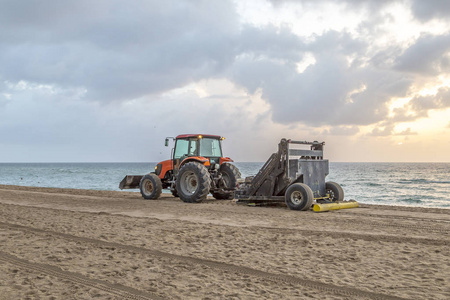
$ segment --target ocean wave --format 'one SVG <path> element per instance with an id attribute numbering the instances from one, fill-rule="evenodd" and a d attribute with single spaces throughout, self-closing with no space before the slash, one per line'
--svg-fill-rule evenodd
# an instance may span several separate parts
<path id="1" fill-rule="evenodd" d="M 372 182 L 368 182 L 363 184 L 365 186 L 374 187 L 383 186 L 383 185 L 378 183 Z"/>
<path id="2" fill-rule="evenodd" d="M 450 184 L 450 181 L 431 180 L 426 179 L 401 179 L 397 181 L 398 183 L 405 184 L 423 183 L 428 184 L 426 183 L 435 184 Z"/>
<path id="3" fill-rule="evenodd" d="M 400 202 L 411 203 L 416 203 L 418 204 L 423 203 L 425 202 L 419 199 L 407 198 L 405 199 L 399 199 Z"/>

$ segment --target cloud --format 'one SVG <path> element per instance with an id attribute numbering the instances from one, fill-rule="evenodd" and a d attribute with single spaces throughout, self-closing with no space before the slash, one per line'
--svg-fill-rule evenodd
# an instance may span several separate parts
<path id="1" fill-rule="evenodd" d="M 157 1 L 136 1 L 132 6 L 121 2 L 97 1 L 93 3 L 85 1 L 69 1 L 64 5 L 35 1 L 22 5 L 14 1 L 4 1 L 5 6 L 1 20 L 0 36 L 4 42 L 0 48 L 0 77 L 12 82 L 24 81 L 57 86 L 63 89 L 81 89 L 86 91 L 81 98 L 91 101 L 126 101 L 145 96 L 151 99 L 162 93 L 208 78 L 228 78 L 252 94 L 261 91 L 263 98 L 271 105 L 273 121 L 283 124 L 303 123 L 314 126 L 331 125 L 366 125 L 378 122 L 388 115 L 387 104 L 391 98 L 405 96 L 413 81 L 412 76 L 403 72 L 440 72 L 448 67 L 445 54 L 450 44 L 449 36 L 424 36 L 396 59 L 391 58 L 399 54 L 397 46 L 374 51 L 368 39 L 358 38 L 347 32 L 328 31 L 307 40 L 293 33 L 291 27 L 270 25 L 262 27 L 242 23 L 231 1 L 222 1 L 218 3 L 170 1 L 164 5 Z M 314 57 L 315 62 L 299 74 L 297 65 L 308 53 Z M 375 5 L 370 0 L 360 5 Z M 396 61 L 395 69 L 389 61 Z M 355 1 L 346 1 L 353 5 Z"/>
<path id="2" fill-rule="evenodd" d="M 364 8 L 375 13 L 387 5 L 390 5 L 398 3 L 404 3 L 409 6 L 411 6 L 411 10 L 414 16 L 420 20 L 425 22 L 435 18 L 439 18 L 444 19 L 450 17 L 450 3 L 446 0 L 429 0 L 425 1 L 421 0 L 406 0 L 408 1 L 396 0 L 323 0 L 269 0 L 276 7 L 288 3 L 300 3 L 305 6 L 313 6 L 319 3 L 324 4 L 334 4 L 336 3 L 345 5 L 347 9 L 351 10 Z"/>
<path id="3" fill-rule="evenodd" d="M 328 130 L 324 130 L 321 134 L 321 135 L 325 135 L 344 136 L 352 136 L 358 133 L 361 130 L 356 126 L 339 126 L 337 127 L 332 127 L 332 128 Z"/>
<path id="4" fill-rule="evenodd" d="M 383 137 L 392 135 L 392 133 L 394 129 L 394 125 L 393 124 L 389 124 L 382 127 L 377 127 L 372 130 L 368 135 L 369 136 L 374 136 Z"/>
<path id="5" fill-rule="evenodd" d="M 411 128 L 407 128 L 407 129 L 400 132 L 393 134 L 397 136 L 403 136 L 416 135 L 419 133 L 411 131 Z"/>
<path id="6" fill-rule="evenodd" d="M 414 97 L 409 103 L 409 109 L 416 112 L 417 114 L 422 116 L 428 112 L 428 110 L 437 109 L 444 109 L 450 107 L 450 87 L 441 87 L 435 95 L 419 96 Z"/>
<path id="7" fill-rule="evenodd" d="M 273 119 L 277 122 L 285 124 L 294 123 L 302 123 L 316 126 L 327 125 L 365 125 L 375 123 L 386 117 L 388 113 L 386 105 L 392 97 L 398 97 L 405 96 L 412 82 L 411 77 L 389 69 L 381 69 L 372 64 L 365 64 L 361 61 L 348 62 L 351 56 L 364 56 L 368 46 L 364 41 L 354 39 L 347 33 L 340 33 L 332 31 L 316 38 L 313 42 L 298 47 L 298 52 L 310 52 L 314 54 L 315 63 L 307 67 L 302 73 L 298 73 L 295 64 L 289 61 L 282 63 L 262 57 L 248 56 L 242 57 L 236 61 L 233 67 L 233 80 L 245 88 L 251 93 L 260 89 L 263 97 L 272 105 Z"/>
<path id="8" fill-rule="evenodd" d="M 450 16 L 450 2 L 446 0 L 429 0 L 425 1 L 421 0 L 411 0 L 412 4 L 411 8 L 414 15 L 419 19 L 423 21 L 429 21 L 430 19 L 437 18 L 448 19 Z"/>
<path id="9" fill-rule="evenodd" d="M 428 34 L 421 36 L 415 43 L 405 50 L 403 54 L 396 58 L 395 68 L 401 71 L 414 72 L 423 75 L 435 76 L 440 73 L 450 73 L 450 34 L 437 36 Z"/>
<path id="10" fill-rule="evenodd" d="M 413 132 L 408 126 L 408 128 L 404 130 L 399 132 L 395 132 L 395 123 L 391 120 L 387 120 L 382 122 L 369 133 L 365 135 L 367 136 L 384 137 L 395 135 L 393 136 L 408 136 L 415 135 L 419 134 L 417 132 Z"/>
<path id="11" fill-rule="evenodd" d="M 188 2 L 170 1 L 163 4 L 159 1 L 135 1 L 128 3 L 117 1 L 67 1 L 63 4 L 50 2 L 32 1 L 22 4 L 15 1 L 3 1 L 0 20 L 0 37 L 2 41 L 0 48 L 0 76 L 15 83 L 21 80 L 38 83 L 53 84 L 64 87 L 82 87 L 87 89 L 86 98 L 107 101 L 135 98 L 147 94 L 156 94 L 205 78 L 214 77 L 227 67 L 235 55 L 234 46 L 234 36 L 239 29 L 238 17 L 230 1 L 210 2 Z"/>
<path id="12" fill-rule="evenodd" d="M 322 8 L 338 7 L 334 16 L 338 26 L 343 18 L 355 18 L 354 24 L 329 31 L 327 23 L 323 30 L 302 32 L 292 24 L 272 22 L 272 15 L 260 16 L 268 25 L 252 24 L 238 13 L 236 1 L 149 1 L 139 0 L 128 2 L 113 0 L 56 2 L 31 0 L 26 2 L 2 0 L 0 13 L 0 132 L 3 144 L 25 145 L 32 143 L 43 146 L 60 144 L 69 145 L 107 145 L 112 149 L 115 143 L 129 145 L 113 150 L 117 155 L 130 149 L 149 149 L 154 139 L 177 133 L 181 130 L 198 131 L 206 127 L 219 134 L 232 133 L 239 136 L 266 137 L 266 132 L 276 139 L 287 131 L 306 135 L 316 132 L 338 137 L 358 135 L 360 125 L 381 125 L 370 134 L 375 135 L 414 134 L 410 131 L 394 132 L 395 125 L 427 116 L 428 110 L 449 108 L 448 88 L 444 87 L 435 95 L 418 96 L 417 92 L 425 86 L 431 86 L 439 75 L 446 77 L 450 70 L 450 34 L 427 33 L 426 27 L 418 39 L 399 40 L 390 36 L 389 27 L 397 16 L 390 9 L 397 5 L 408 13 L 410 9 L 424 22 L 440 19 L 445 24 L 446 3 L 435 3 L 441 12 L 426 3 L 395 1 L 354 0 L 338 1 L 272 1 L 274 12 L 287 2 L 299 15 L 299 19 L 311 14 L 320 21 Z M 410 104 L 391 110 L 392 99 L 412 97 Z M 199 85 L 214 87 L 203 95 Z M 135 150 L 144 158 L 146 150 Z M 225 90 L 227 85 L 233 86 L 232 92 Z M 299 68 L 300 63 L 307 67 Z"/>

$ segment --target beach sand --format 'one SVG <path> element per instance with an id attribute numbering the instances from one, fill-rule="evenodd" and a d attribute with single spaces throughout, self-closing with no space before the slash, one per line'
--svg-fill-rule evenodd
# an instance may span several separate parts
<path id="1" fill-rule="evenodd" d="M 143 200 L 139 193 L 25 187 L 0 185 L 0 299 L 296 299 L 450 299 L 450 210 L 386 206 L 361 205 L 360 208 L 321 213 L 292 211 L 284 207 L 250 207 L 237 204 L 233 201 L 209 201 L 199 204 L 189 204 L 164 193 L 160 200 Z"/>

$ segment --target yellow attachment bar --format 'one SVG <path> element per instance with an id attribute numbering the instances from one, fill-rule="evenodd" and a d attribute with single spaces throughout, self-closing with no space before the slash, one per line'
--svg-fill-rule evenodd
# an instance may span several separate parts
<path id="1" fill-rule="evenodd" d="M 347 201 L 349 202 L 332 203 L 314 204 L 313 207 L 313 211 L 316 212 L 323 212 L 333 210 L 345 209 L 350 208 L 355 208 L 359 206 L 358 202 L 354 201 Z"/>

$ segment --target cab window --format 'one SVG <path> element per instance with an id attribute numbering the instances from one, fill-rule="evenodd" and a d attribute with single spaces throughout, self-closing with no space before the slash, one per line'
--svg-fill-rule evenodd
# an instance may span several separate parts
<path id="1" fill-rule="evenodd" d="M 222 155 L 220 146 L 220 142 L 218 139 L 206 138 L 202 138 L 204 139 L 200 139 L 200 156 L 209 157 L 222 157 Z"/>
<path id="2" fill-rule="evenodd" d="M 191 139 L 190 142 L 189 150 L 189 154 L 187 155 L 192 156 L 196 156 L 197 154 L 196 155 L 197 147 L 197 139 Z"/>
<path id="3" fill-rule="evenodd" d="M 176 142 L 174 157 L 176 159 L 188 154 L 189 140 L 185 139 L 178 139 Z"/>

